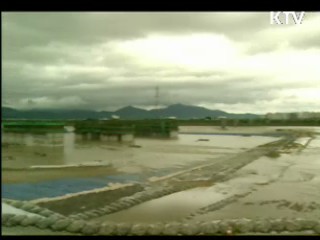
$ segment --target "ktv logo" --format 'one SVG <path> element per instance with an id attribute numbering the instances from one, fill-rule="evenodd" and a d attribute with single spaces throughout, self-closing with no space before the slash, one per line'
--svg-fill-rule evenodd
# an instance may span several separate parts
<path id="1" fill-rule="evenodd" d="M 299 12 L 289 11 L 285 11 L 283 12 L 279 11 L 277 12 L 270 12 L 270 24 L 284 24 L 288 25 L 290 21 L 288 20 L 292 19 L 294 24 L 302 24 L 303 19 L 305 14 L 305 12 Z"/>

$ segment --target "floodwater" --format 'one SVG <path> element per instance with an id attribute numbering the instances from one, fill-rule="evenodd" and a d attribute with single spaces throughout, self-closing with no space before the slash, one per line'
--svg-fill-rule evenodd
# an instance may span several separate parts
<path id="1" fill-rule="evenodd" d="M 133 147 L 127 144 L 119 144 L 94 141 L 75 141 L 74 132 L 63 133 L 63 146 L 42 146 L 10 145 L 2 148 L 2 180 L 3 186 L 2 193 L 4 197 L 22 200 L 32 200 L 41 198 L 58 197 L 79 192 L 92 190 L 117 183 L 143 183 L 165 177 L 201 165 L 207 165 L 219 160 L 223 157 L 236 154 L 258 145 L 277 140 L 277 138 L 269 137 L 220 136 L 214 135 L 180 134 L 178 139 L 172 140 L 146 139 L 136 138 Z M 96 167 L 75 167 L 80 165 Z M 27 168 L 23 171 L 15 169 L 18 168 Z"/>
<path id="2" fill-rule="evenodd" d="M 288 130 L 286 129 L 299 130 L 305 130 L 312 131 L 319 134 L 320 132 L 320 127 L 314 126 L 266 126 L 244 127 L 237 127 L 229 126 L 225 129 L 220 128 L 222 127 L 212 126 L 180 126 L 178 130 L 182 133 L 197 133 L 202 134 L 200 133 L 209 134 L 250 134 L 255 135 L 266 134 L 279 133 L 278 130 L 281 129 Z"/>
<path id="3" fill-rule="evenodd" d="M 216 211 L 196 216 L 189 221 L 230 218 L 259 217 L 305 217 L 320 218 L 320 212 L 319 202 L 320 196 L 320 137 L 318 134 L 302 152 L 283 154 L 278 158 L 261 157 L 236 172 L 231 180 L 221 183 L 217 183 L 209 187 L 195 188 L 190 190 L 172 194 L 140 204 L 129 209 L 98 218 L 98 220 L 120 222 L 144 222 L 173 221 L 180 220 L 201 208 L 209 205 L 235 194 L 249 193 L 249 195 Z M 63 134 L 63 146 L 10 146 L 2 148 L 2 168 L 14 168 L 44 166 L 93 165 L 111 165 L 126 175 L 133 173 L 139 175 L 151 169 L 157 170 L 169 168 L 179 171 L 179 169 L 212 161 L 226 155 L 239 153 L 253 147 L 279 139 L 275 137 L 251 136 L 228 136 L 209 134 L 202 134 L 180 134 L 177 140 L 135 139 L 133 148 L 128 145 L 110 144 L 99 142 L 76 142 L 74 134 L 70 132 Z M 80 188 L 63 190 L 53 196 L 58 196 L 75 191 L 81 191 Z M 63 186 L 62 181 L 48 191 L 53 192 L 58 190 L 57 186 Z M 40 192 L 40 187 L 36 186 L 26 192 Z M 300 138 L 297 142 L 304 144 L 310 141 L 306 138 Z M 75 185 L 83 185 L 89 181 L 87 179 Z M 17 190 L 7 185 L 8 192 Z M 247 128 L 247 132 L 254 133 L 254 128 Z M 85 190 L 91 189 L 94 184 Z M 197 131 L 202 131 L 200 126 Z M 101 186 L 107 184 L 103 182 Z"/>
<path id="4" fill-rule="evenodd" d="M 125 222 L 140 222 L 177 221 L 182 220 L 190 214 L 195 212 L 199 209 L 236 194 L 250 193 L 246 197 L 242 198 L 215 211 L 197 215 L 193 218 L 186 221 L 206 221 L 222 219 L 239 218 L 268 218 L 299 217 L 316 219 L 320 218 L 320 148 L 320 136 L 317 136 L 301 153 L 295 152 L 288 154 L 283 154 L 278 158 L 261 157 L 237 171 L 231 179 L 225 182 L 215 184 L 210 187 L 197 188 L 173 194 L 146 202 L 128 209 L 95 219 L 102 221 Z"/>
<path id="5" fill-rule="evenodd" d="M 134 146 L 126 144 L 107 143 L 96 141 L 75 141 L 75 136 L 73 132 L 62 133 L 63 143 L 61 146 L 13 145 L 2 147 L 2 168 L 11 168 L 42 167 L 84 165 L 111 165 L 120 171 L 127 172 L 140 172 L 146 169 L 154 169 L 176 167 L 181 167 L 186 165 L 195 164 L 229 154 L 236 153 L 277 139 L 270 137 L 258 137 L 202 135 L 190 134 L 179 134 L 178 139 L 174 140 L 144 139 L 135 139 Z M 26 135 L 25 140 L 29 141 Z"/>
<path id="6" fill-rule="evenodd" d="M 182 219 L 186 217 L 190 214 L 198 210 L 199 208 L 207 206 L 213 202 L 221 200 L 227 196 L 219 192 L 211 191 L 211 187 L 200 187 L 202 188 L 197 188 L 172 194 L 140 204 L 129 209 L 118 212 L 94 219 L 100 221 L 105 221 L 135 223 L 146 223 L 165 222 L 176 221 Z"/>

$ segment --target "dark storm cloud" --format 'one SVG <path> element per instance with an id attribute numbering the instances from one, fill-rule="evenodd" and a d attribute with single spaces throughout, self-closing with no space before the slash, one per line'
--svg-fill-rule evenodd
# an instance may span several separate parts
<path id="1" fill-rule="evenodd" d="M 177 103 L 196 104 L 203 102 L 221 103 L 222 102 L 229 104 L 242 102 L 243 103 L 250 103 L 254 97 L 257 100 L 267 100 L 271 98 L 263 87 L 258 87 L 255 89 L 249 86 L 255 81 L 251 79 L 228 79 L 228 81 L 219 82 L 199 80 L 196 76 L 188 82 L 181 83 L 177 82 L 162 82 L 158 79 L 148 83 L 144 83 L 138 79 L 134 81 L 129 80 L 122 83 L 114 84 L 110 84 L 95 82 L 86 83 L 85 79 L 79 79 L 73 85 L 71 80 L 64 82 L 63 86 L 57 82 L 44 82 L 44 84 L 27 79 L 25 80 L 32 84 L 20 85 L 13 82 L 5 86 L 4 97 L 15 101 L 15 99 L 23 99 L 27 91 L 30 100 L 35 99 L 33 107 L 37 107 L 37 100 L 40 101 L 39 106 L 41 106 L 41 98 L 45 98 L 51 102 L 55 108 L 54 102 L 65 97 L 76 97 L 82 102 L 78 104 L 78 108 L 101 109 L 109 108 L 114 109 L 129 105 L 149 106 L 154 104 L 155 100 L 155 87 L 158 86 L 160 91 L 160 103 L 164 105 Z M 12 92 L 6 89 L 15 89 L 15 98 L 12 98 Z M 25 105 L 25 99 L 24 102 L 19 102 L 20 106 Z M 65 102 L 65 107 L 68 107 L 68 102 Z M 85 84 L 84 88 L 81 84 Z M 90 85 L 94 86 L 91 89 Z M 248 88 L 251 91 L 247 92 Z M 75 99 L 71 98 L 72 102 Z"/>
<path id="2" fill-rule="evenodd" d="M 162 12 L 154 13 L 126 13 L 116 12 L 107 14 L 98 12 L 94 13 L 48 13 L 8 13 L 3 15 L 3 20 L 5 21 L 4 30 L 21 37 L 32 37 L 32 39 L 15 39 L 16 42 L 27 43 L 35 43 L 39 44 L 44 43 L 46 39 L 58 39 L 62 41 L 66 41 L 90 43 L 95 40 L 133 38 L 142 37 L 150 32 L 183 33 L 187 32 L 191 33 L 198 32 L 216 32 L 237 37 L 246 35 L 260 30 L 269 25 L 269 13 L 228 13 L 166 13 Z M 246 34 L 242 34 L 245 30 Z"/>
<path id="3" fill-rule="evenodd" d="M 212 32 L 230 35 L 232 37 L 240 38 L 244 36 L 243 31 L 249 34 L 261 28 L 261 23 L 266 22 L 259 16 L 263 14 L 252 14 L 238 13 L 230 21 L 228 17 L 220 13 L 216 14 L 208 13 L 180 13 L 176 14 L 168 13 L 111 13 L 107 14 L 99 13 L 47 13 L 5 13 L 2 15 L 3 25 L 3 34 L 2 38 L 3 44 L 3 57 L 7 60 L 54 62 L 69 57 L 64 54 L 50 49 L 50 45 L 57 43 L 88 48 L 93 47 L 97 44 L 113 40 L 124 39 L 133 39 L 146 36 L 151 33 L 184 34 L 199 32 Z M 31 49 L 35 46 L 48 48 L 39 50 Z M 232 25 L 236 23 L 236 28 Z"/>
<path id="4" fill-rule="evenodd" d="M 219 103 L 227 105 L 242 104 L 251 104 L 253 112 L 256 108 L 255 103 L 261 101 L 267 102 L 280 97 L 279 92 L 291 88 L 297 91 L 302 88 L 320 88 L 318 84 L 313 82 L 319 72 L 315 66 L 318 59 L 319 43 L 319 14 L 309 14 L 302 26 L 275 26 L 269 24 L 269 13 L 122 13 L 2 13 L 2 50 L 3 74 L 2 93 L 3 103 L 14 107 L 65 108 L 114 109 L 129 105 L 149 106 L 155 104 L 155 87 L 159 86 L 161 104 L 166 105 L 180 102 L 188 104 Z M 299 52 L 301 59 L 301 68 L 297 68 L 290 57 L 295 51 L 312 49 L 312 51 Z M 212 43 L 208 36 L 217 41 Z M 171 49 L 166 47 L 172 43 Z M 296 79 L 302 75 L 304 79 Z M 287 64 L 287 59 L 293 62 Z M 159 36 L 167 37 L 162 40 Z"/>

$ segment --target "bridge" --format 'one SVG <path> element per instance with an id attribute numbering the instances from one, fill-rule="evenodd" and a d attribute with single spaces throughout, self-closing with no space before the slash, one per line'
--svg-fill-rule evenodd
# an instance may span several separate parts
<path id="1" fill-rule="evenodd" d="M 44 146 L 42 145 L 55 146 L 63 146 L 63 134 L 65 131 L 63 123 L 53 122 L 44 122 L 18 121 L 16 122 L 4 122 L 2 125 L 2 135 L 3 143 L 23 145 L 27 145 L 31 146 L 35 145 Z"/>

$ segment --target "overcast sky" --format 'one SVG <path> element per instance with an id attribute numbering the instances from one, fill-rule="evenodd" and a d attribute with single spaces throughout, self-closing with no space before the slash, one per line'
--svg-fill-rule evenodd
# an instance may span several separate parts
<path id="1" fill-rule="evenodd" d="M 257 113 L 303 111 L 320 111 L 320 13 L 306 12 L 302 24 L 270 25 L 270 12 L 233 12 L 155 13 L 121 12 L 87 13 L 83 12 L 69 13 L 47 13 L 2 13 L 2 105 L 21 109 L 40 108 L 69 108 L 103 110 L 113 110 L 129 105 L 137 106 L 148 109 L 156 104 L 156 86 L 159 86 L 159 103 L 163 106 L 177 103 L 190 104 L 237 113 L 248 112 Z"/>

